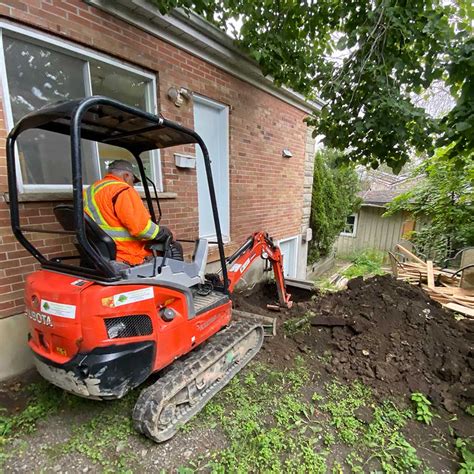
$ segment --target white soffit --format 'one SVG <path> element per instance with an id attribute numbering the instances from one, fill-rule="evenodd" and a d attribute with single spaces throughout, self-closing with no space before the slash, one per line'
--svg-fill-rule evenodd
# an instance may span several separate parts
<path id="1" fill-rule="evenodd" d="M 125 21 L 218 67 L 238 78 L 243 80 L 307 113 L 318 112 L 324 105 L 322 101 L 308 101 L 300 94 L 286 87 L 277 87 L 270 78 L 263 75 L 256 62 L 236 47 L 230 37 L 213 25 L 194 13 L 188 14 L 181 10 L 174 10 L 165 16 L 160 14 L 157 7 L 146 0 L 84 0 L 85 2 L 117 17 Z"/>

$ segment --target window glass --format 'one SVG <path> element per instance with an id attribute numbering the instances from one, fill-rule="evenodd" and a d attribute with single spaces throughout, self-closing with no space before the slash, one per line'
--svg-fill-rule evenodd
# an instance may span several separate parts
<path id="1" fill-rule="evenodd" d="M 95 60 L 90 60 L 90 66 L 92 93 L 95 95 L 102 95 L 116 99 L 128 105 L 147 110 L 147 94 L 150 81 L 138 75 L 127 71 L 119 70 L 115 67 Z M 99 144 L 99 151 L 100 165 L 102 176 L 106 166 L 105 162 L 109 162 L 115 159 L 125 159 L 135 162 L 131 154 L 125 150 L 105 144 Z M 152 178 L 151 159 L 151 154 L 147 152 L 141 155 L 147 176 Z"/>
<path id="2" fill-rule="evenodd" d="M 91 59 L 89 62 L 91 75 L 92 93 L 95 95 L 102 95 L 114 98 L 128 105 L 136 107 L 146 111 L 147 107 L 146 98 L 149 80 L 125 70 L 122 70 L 108 64 Z"/>
<path id="3" fill-rule="evenodd" d="M 342 234 L 346 234 L 353 235 L 355 230 L 356 216 L 354 213 L 353 215 L 347 216 L 345 225 Z"/>
<path id="4" fill-rule="evenodd" d="M 58 101 L 82 98 L 91 94 L 108 96 L 135 107 L 150 111 L 149 90 L 151 82 L 148 78 L 94 59 L 82 58 L 69 54 L 66 50 L 58 51 L 45 45 L 36 44 L 3 34 L 5 62 L 13 118 L 14 124 L 28 113 Z M 21 135 L 17 143 L 22 178 L 25 185 L 71 185 L 70 141 L 68 136 L 40 130 L 29 130 Z M 128 151 L 105 144 L 98 144 L 82 140 L 83 160 L 83 180 L 85 184 L 90 184 L 104 175 L 106 163 L 116 159 L 126 159 L 136 162 Z M 148 152 L 141 155 L 147 175 L 153 179 L 152 153 Z"/>
<path id="5" fill-rule="evenodd" d="M 25 115 L 42 107 L 58 101 L 85 97 L 84 76 L 85 61 L 14 38 L 4 37 L 4 47 L 5 59 L 13 118 L 15 123 Z M 68 137 L 56 133 L 38 130 L 31 130 L 22 134 L 18 142 L 19 159 L 24 184 L 71 184 L 70 146 Z M 90 183 L 97 174 L 97 166 L 91 143 L 83 143 L 84 181 Z"/>
<path id="6" fill-rule="evenodd" d="M 106 170 L 109 164 L 113 161 L 119 159 L 130 161 L 137 171 L 138 173 L 138 166 L 135 159 L 131 153 L 126 150 L 122 148 L 106 144 L 99 144 L 100 166 L 101 176 L 104 176 L 106 174 Z M 150 155 L 147 153 L 142 153 L 141 156 L 143 164 L 145 169 L 145 173 L 147 177 L 151 178 L 152 174 L 150 168 L 151 164 L 150 160 L 145 157 L 145 155 Z"/>

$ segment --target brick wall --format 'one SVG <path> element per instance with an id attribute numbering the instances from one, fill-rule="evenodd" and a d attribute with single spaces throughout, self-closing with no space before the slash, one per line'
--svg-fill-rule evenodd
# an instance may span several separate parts
<path id="1" fill-rule="evenodd" d="M 307 127 L 303 122 L 304 112 L 159 39 L 78 0 L 16 0 L 0 1 L 0 16 L 46 31 L 147 69 L 157 75 L 158 97 L 161 112 L 168 118 L 193 128 L 193 108 L 190 102 L 177 109 L 167 98 L 167 90 L 172 86 L 181 86 L 230 106 L 229 123 L 231 244 L 230 249 L 239 244 L 254 230 L 264 229 L 277 239 L 299 234 L 301 230 L 303 196 L 305 180 L 305 152 Z M 163 200 L 163 224 L 170 226 L 178 238 L 194 238 L 198 233 L 198 208 L 195 170 L 178 170 L 174 165 L 173 154 L 179 149 L 162 151 L 162 164 L 164 191 L 177 193 L 178 198 Z M 0 197 L 0 318 L 22 311 L 22 290 L 24 277 L 35 268 L 35 261 L 15 240 L 10 230 L 8 204 Z M 21 203 L 22 213 L 29 224 L 54 224 L 51 202 Z M 37 246 L 48 255 L 72 251 L 70 244 L 58 237 L 42 234 L 37 239 Z M 6 120 L 0 100 L 0 195 L 7 191 L 5 155 Z M 290 148 L 294 156 L 289 160 L 281 157 L 282 148 Z"/>

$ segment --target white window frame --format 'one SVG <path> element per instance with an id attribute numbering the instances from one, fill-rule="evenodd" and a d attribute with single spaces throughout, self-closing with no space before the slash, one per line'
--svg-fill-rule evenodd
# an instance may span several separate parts
<path id="1" fill-rule="evenodd" d="M 344 232 L 344 231 L 340 233 L 340 236 L 352 237 L 356 237 L 357 233 L 358 221 L 358 213 L 353 213 L 355 214 L 351 214 L 345 218 L 349 217 L 354 216 L 354 222 L 353 231 L 352 233 Z"/>
<path id="2" fill-rule="evenodd" d="M 0 20 L 0 82 L 3 92 L 3 102 L 6 120 L 5 124 L 8 131 L 13 128 L 14 123 L 11 105 L 3 44 L 3 37 L 4 31 L 8 36 L 45 47 L 86 61 L 86 68 L 89 69 L 89 60 L 96 60 L 106 63 L 115 67 L 141 76 L 149 80 L 145 99 L 148 110 L 157 115 L 158 110 L 157 97 L 157 88 L 156 75 L 137 67 L 107 55 L 99 53 L 88 48 L 80 46 L 71 42 L 37 30 L 12 23 L 4 20 Z M 21 172 L 17 174 L 18 193 L 46 193 L 72 190 L 72 184 L 24 184 Z M 155 182 L 159 192 L 163 192 L 163 180 L 160 151 L 154 149 L 151 153 L 151 162 L 152 178 Z M 87 95 L 92 95 L 90 72 L 84 85 Z M 18 153 L 16 153 L 16 168 L 20 170 Z M 143 186 L 137 186 L 137 190 L 143 191 Z M 97 145 L 95 144 L 97 157 Z"/>

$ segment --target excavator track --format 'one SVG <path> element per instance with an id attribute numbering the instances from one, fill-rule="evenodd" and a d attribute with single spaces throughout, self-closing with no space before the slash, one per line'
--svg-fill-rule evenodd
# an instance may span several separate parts
<path id="1" fill-rule="evenodd" d="M 175 361 L 168 372 L 141 393 L 134 408 L 132 417 L 136 430 L 157 442 L 163 442 L 173 437 L 177 430 L 199 412 L 214 395 L 218 392 L 257 354 L 262 345 L 264 337 L 264 331 L 262 326 L 250 321 L 240 320 L 234 322 L 225 329 L 215 335 L 207 342 L 197 348 L 182 359 Z"/>

